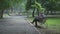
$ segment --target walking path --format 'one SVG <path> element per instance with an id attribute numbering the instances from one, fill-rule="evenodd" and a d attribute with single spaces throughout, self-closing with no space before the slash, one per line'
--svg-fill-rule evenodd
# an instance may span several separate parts
<path id="1" fill-rule="evenodd" d="M 37 30 L 36 28 L 26 21 L 24 16 L 9 16 L 8 18 L 0 19 L 0 34 L 40 34 Z"/>

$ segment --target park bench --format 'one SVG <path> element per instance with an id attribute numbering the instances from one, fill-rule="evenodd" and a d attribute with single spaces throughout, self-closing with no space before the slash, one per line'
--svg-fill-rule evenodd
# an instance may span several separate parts
<path id="1" fill-rule="evenodd" d="M 45 24 L 46 20 L 46 17 L 36 16 L 38 17 L 35 17 L 32 23 L 36 22 L 35 23 L 36 28 L 37 27 L 37 23 Z"/>
<path id="2" fill-rule="evenodd" d="M 36 28 L 38 26 L 37 23 L 41 23 L 39 24 L 41 25 L 46 23 L 46 18 L 42 19 L 42 18 L 38 20 L 35 24 Z"/>

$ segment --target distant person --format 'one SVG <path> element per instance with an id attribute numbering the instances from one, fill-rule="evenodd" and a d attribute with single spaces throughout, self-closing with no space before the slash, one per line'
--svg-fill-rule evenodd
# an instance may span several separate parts
<path id="1" fill-rule="evenodd" d="M 37 22 L 41 22 L 39 23 L 44 24 L 46 20 L 46 15 L 45 15 L 42 13 L 40 13 L 39 16 L 35 17 L 33 21 L 31 23 L 33 24 L 35 21 L 35 25 L 37 28 Z"/>

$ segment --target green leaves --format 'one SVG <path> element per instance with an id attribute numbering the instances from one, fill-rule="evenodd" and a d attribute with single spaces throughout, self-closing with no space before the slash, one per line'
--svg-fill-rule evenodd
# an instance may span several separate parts
<path id="1" fill-rule="evenodd" d="M 60 1 L 60 0 L 45 0 L 45 2 L 41 5 L 45 8 L 47 9 L 45 10 L 49 10 L 50 12 L 50 10 L 55 11 L 59 11 L 59 7 L 60 9 L 59 5 L 60 3 L 58 5 L 58 1 L 59 3 Z M 42 3 L 42 2 L 41 1 L 41 3 Z"/>
<path id="2" fill-rule="evenodd" d="M 27 2 L 25 6 L 26 8 L 24 9 L 29 10 L 31 7 L 31 0 L 27 0 Z"/>
<path id="3" fill-rule="evenodd" d="M 43 9 L 40 3 L 37 2 L 37 0 L 27 0 L 26 7 L 27 10 L 34 8 L 34 7 L 38 9 L 40 11 L 44 10 Z M 33 8 L 31 8 L 31 7 L 32 7 Z"/>
<path id="4" fill-rule="evenodd" d="M 40 11 L 42 7 L 41 4 L 35 1 L 36 9 L 37 7 Z"/>
<path id="5" fill-rule="evenodd" d="M 0 9 L 4 9 L 8 7 L 9 7 L 9 1 L 7 0 L 0 0 Z"/>
<path id="6" fill-rule="evenodd" d="M 21 0 L 0 0 L 0 9 L 6 9 L 10 7 L 14 7 L 13 6 L 18 4 L 18 2 L 19 4 Z"/>

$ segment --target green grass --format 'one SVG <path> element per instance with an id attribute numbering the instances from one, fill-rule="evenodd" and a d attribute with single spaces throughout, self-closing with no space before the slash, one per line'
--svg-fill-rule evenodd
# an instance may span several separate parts
<path id="1" fill-rule="evenodd" d="M 3 17 L 8 17 L 8 14 L 3 14 Z"/>
<path id="2" fill-rule="evenodd" d="M 51 29 L 53 29 L 60 30 L 60 18 L 48 18 L 46 22 L 48 24 L 48 28 Z"/>
<path id="3" fill-rule="evenodd" d="M 48 26 L 48 30 L 49 29 L 59 30 L 60 32 L 60 18 L 47 18 L 45 26 L 46 25 Z M 32 18 L 27 18 L 30 20 L 28 21 L 32 21 L 34 19 Z"/>

